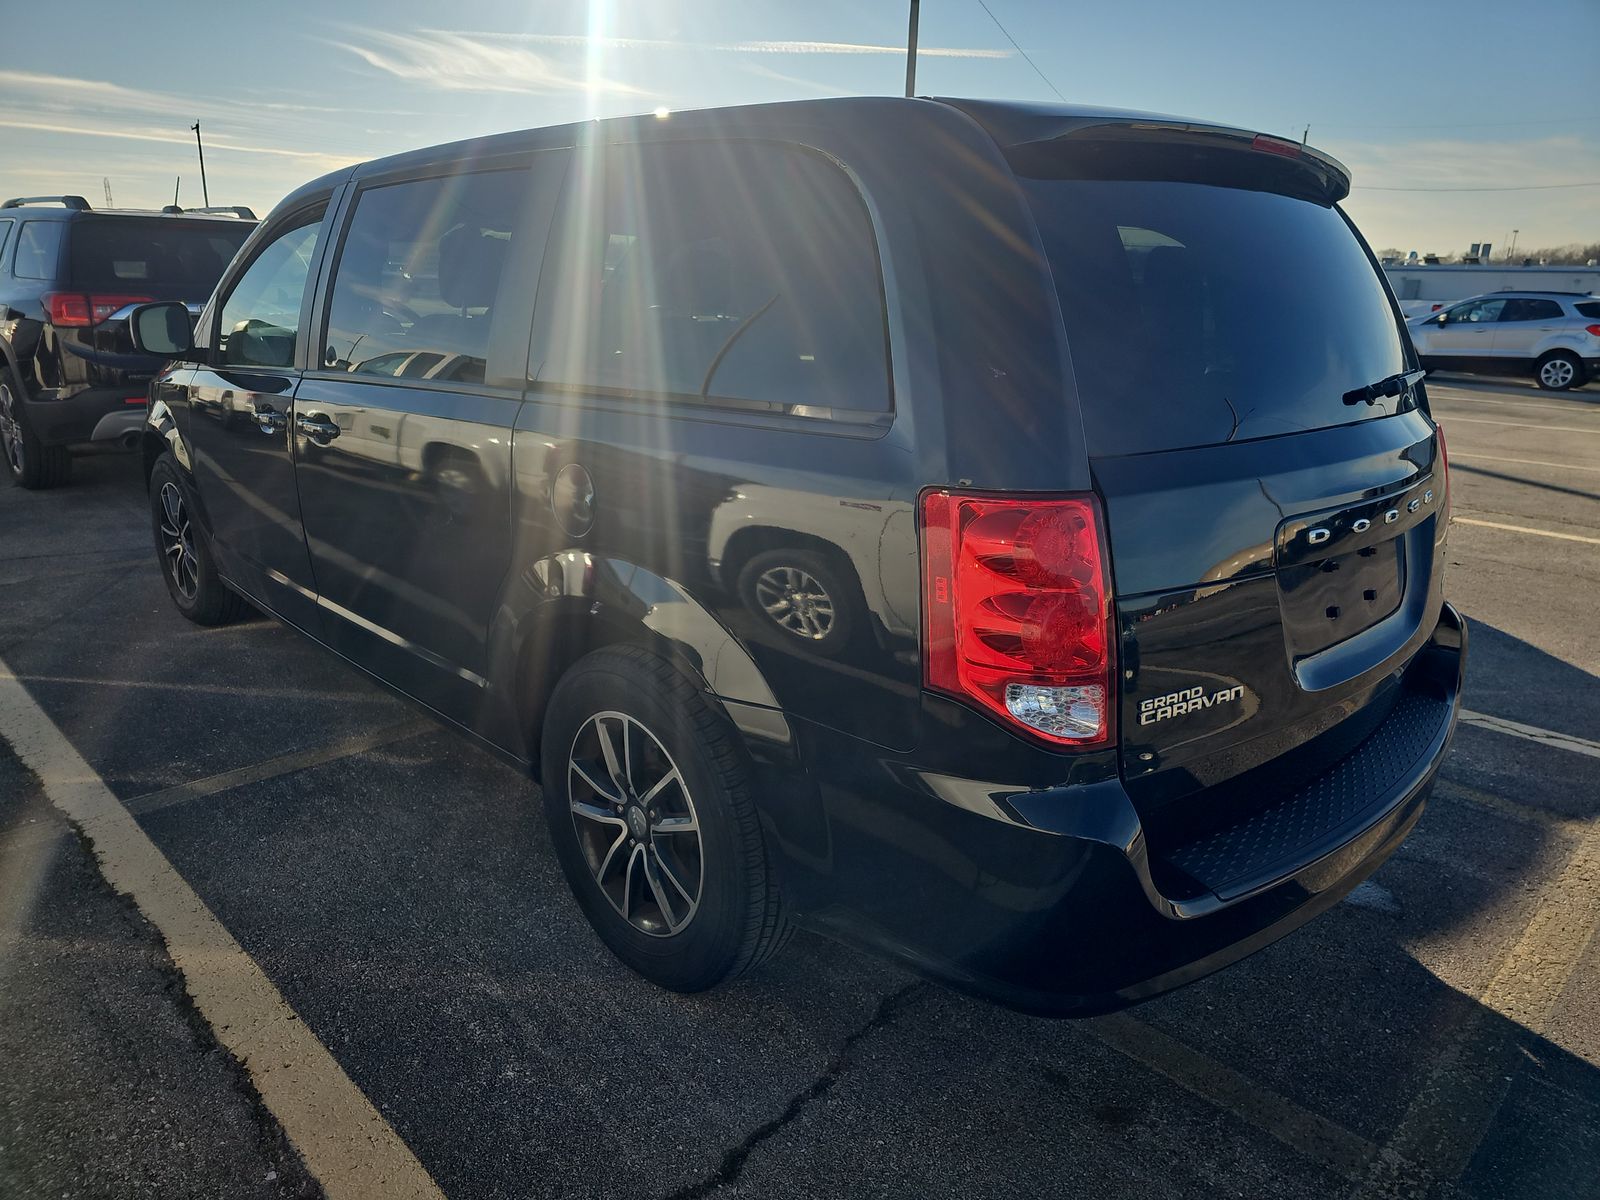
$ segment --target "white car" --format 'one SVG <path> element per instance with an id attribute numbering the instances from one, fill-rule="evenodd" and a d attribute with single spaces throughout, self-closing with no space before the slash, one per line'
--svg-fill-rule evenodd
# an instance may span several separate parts
<path id="1" fill-rule="evenodd" d="M 1432 313 L 1409 319 L 1407 323 L 1422 366 L 1429 370 L 1450 370 L 1507 375 L 1533 375 L 1541 387 L 1555 391 L 1578 387 L 1600 375 L 1600 297 L 1580 293 L 1507 291 L 1473 297 Z"/>

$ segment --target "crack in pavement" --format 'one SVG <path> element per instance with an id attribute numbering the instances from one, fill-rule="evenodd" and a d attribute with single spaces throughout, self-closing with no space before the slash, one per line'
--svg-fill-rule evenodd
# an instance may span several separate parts
<path id="1" fill-rule="evenodd" d="M 701 1181 L 683 1186 L 668 1195 L 665 1200 L 698 1200 L 737 1180 L 750 1156 L 761 1144 L 781 1131 L 800 1116 L 812 1103 L 825 1095 L 849 1067 L 851 1052 L 858 1043 L 877 1030 L 886 1026 L 915 995 L 932 987 L 928 982 L 919 980 L 906 985 L 883 999 L 872 1017 L 856 1031 L 848 1035 L 822 1072 L 809 1086 L 792 1097 L 780 1115 L 759 1126 L 725 1153 L 717 1169 Z"/>

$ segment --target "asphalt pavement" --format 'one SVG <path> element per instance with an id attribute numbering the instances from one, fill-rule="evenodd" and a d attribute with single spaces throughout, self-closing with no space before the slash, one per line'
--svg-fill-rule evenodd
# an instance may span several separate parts
<path id="1" fill-rule="evenodd" d="M 654 990 L 611 960 L 572 905 L 542 829 L 533 785 L 277 624 L 260 619 L 213 631 L 188 626 L 170 606 L 155 562 L 137 461 L 117 455 L 80 457 L 70 488 L 46 494 L 0 489 L 0 660 L 172 872 L 266 982 L 439 1192 L 468 1197 L 1416 1196 L 1510 1198 L 1600 1196 L 1600 498 L 1600 385 L 1562 396 L 1512 382 L 1435 376 L 1429 391 L 1447 434 L 1454 475 L 1447 592 L 1472 622 L 1466 720 L 1421 826 L 1372 880 L 1302 931 L 1217 976 L 1122 1014 L 1082 1022 L 1031 1019 L 957 995 L 856 952 L 803 933 L 769 966 L 728 989 L 689 998 Z M 272 1079 L 191 1001 L 211 960 L 169 947 L 138 906 L 106 884 L 117 850 L 92 830 L 82 838 L 52 800 L 69 781 L 31 776 L 0 732 L 0 1194 L 7 1198 L 400 1194 L 393 1180 L 359 1188 L 307 1168 L 283 1131 L 317 1102 Z"/>

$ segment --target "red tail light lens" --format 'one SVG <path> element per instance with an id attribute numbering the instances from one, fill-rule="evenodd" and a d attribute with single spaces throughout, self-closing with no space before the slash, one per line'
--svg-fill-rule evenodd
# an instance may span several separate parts
<path id="1" fill-rule="evenodd" d="M 969 699 L 1016 727 L 1060 747 L 1099 748 L 1114 740 L 1115 642 L 1103 525 L 1094 496 L 1043 499 L 978 496 L 937 489 L 922 497 L 924 584 L 924 678 L 928 688 Z"/>
<path id="2" fill-rule="evenodd" d="M 59 327 L 86 327 L 98 324 L 126 305 L 151 302 L 149 297 L 135 295 L 113 294 L 48 293 L 43 298 L 50 316 L 51 323 Z"/>
<path id="3" fill-rule="evenodd" d="M 1586 325 L 1585 330 L 1590 335 L 1600 338 L 1600 323 Z"/>

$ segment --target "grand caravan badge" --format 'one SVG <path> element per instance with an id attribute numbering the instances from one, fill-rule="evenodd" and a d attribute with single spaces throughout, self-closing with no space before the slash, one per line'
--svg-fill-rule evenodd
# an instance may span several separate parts
<path id="1" fill-rule="evenodd" d="M 1245 690 L 1242 684 L 1208 693 L 1201 685 L 1141 701 L 1139 709 L 1139 724 L 1146 725 L 1242 699 Z"/>

